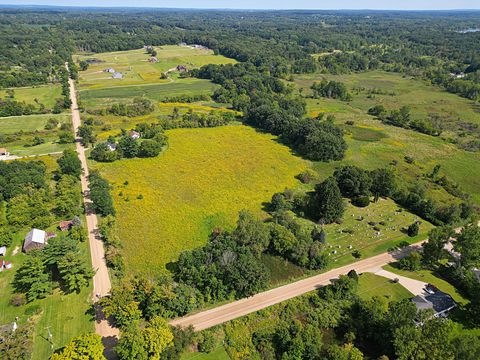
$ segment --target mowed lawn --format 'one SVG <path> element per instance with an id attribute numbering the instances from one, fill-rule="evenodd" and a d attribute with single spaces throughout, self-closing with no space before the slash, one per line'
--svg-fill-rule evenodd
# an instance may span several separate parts
<path id="1" fill-rule="evenodd" d="M 176 260 L 181 251 L 205 245 L 210 232 L 217 227 L 232 229 L 241 209 L 249 209 L 262 216 L 262 204 L 270 200 L 273 193 L 298 184 L 295 176 L 307 168 L 308 162 L 292 155 L 288 148 L 276 142 L 272 135 L 260 133 L 249 127 L 237 125 L 205 129 L 178 129 L 169 131 L 169 148 L 157 158 L 121 160 L 110 164 L 93 163 L 92 167 L 100 169 L 102 173 L 113 185 L 112 193 L 117 211 L 117 233 L 124 247 L 123 251 L 128 272 L 153 273 L 164 270 L 167 263 Z"/>
<path id="2" fill-rule="evenodd" d="M 56 98 L 62 98 L 61 91 L 61 85 L 57 84 L 49 84 L 51 85 L 33 87 L 15 88 L 11 89 L 14 91 L 14 100 L 24 102 L 38 106 L 35 100 L 36 99 L 48 109 L 52 109 L 55 104 Z M 6 90 L 0 90 L 0 98 L 4 98 L 7 94 Z"/>
<path id="3" fill-rule="evenodd" d="M 94 59 L 100 62 L 91 64 L 87 70 L 79 73 L 80 77 L 80 88 L 95 88 L 149 83 L 168 82 L 168 80 L 160 80 L 161 74 L 180 65 L 186 66 L 189 69 L 200 67 L 209 64 L 222 64 L 235 63 L 236 61 L 220 55 L 214 55 L 213 50 L 197 49 L 187 46 L 165 45 L 167 46 L 154 47 L 157 52 L 157 56 L 158 62 L 154 63 L 149 62 L 151 55 L 147 54 L 145 49 L 94 54 L 81 54 L 74 57 L 75 61 L 88 60 Z M 123 74 L 123 79 L 112 79 L 112 74 L 104 72 L 105 68 L 114 68 L 114 70 Z"/>
<path id="4" fill-rule="evenodd" d="M 398 301 L 413 297 L 413 294 L 411 293 L 399 283 L 394 283 L 389 279 L 370 273 L 363 273 L 359 275 L 358 292 L 359 297 L 365 300 L 372 298 L 373 296 L 384 297 L 389 301 Z"/>

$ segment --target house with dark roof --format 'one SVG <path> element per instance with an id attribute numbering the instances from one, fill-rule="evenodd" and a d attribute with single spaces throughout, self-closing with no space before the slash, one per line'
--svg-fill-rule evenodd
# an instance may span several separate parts
<path id="1" fill-rule="evenodd" d="M 415 305 L 418 311 L 432 309 L 435 317 L 443 317 L 447 315 L 447 313 L 457 306 L 457 305 L 451 296 L 437 289 L 434 293 L 425 295 L 417 295 L 411 300 Z"/>

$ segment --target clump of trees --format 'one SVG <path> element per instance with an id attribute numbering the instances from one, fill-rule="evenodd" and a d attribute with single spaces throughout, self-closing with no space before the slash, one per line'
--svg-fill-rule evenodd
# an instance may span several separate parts
<path id="1" fill-rule="evenodd" d="M 104 179 L 103 179 L 98 171 L 92 171 L 88 177 L 90 192 L 90 198 L 92 201 L 93 210 L 102 216 L 115 215 L 115 210 L 113 205 L 113 201 L 110 192 L 110 184 Z"/>
<path id="2" fill-rule="evenodd" d="M 62 235 L 58 237 L 51 238 L 43 250 L 36 250 L 29 252 L 27 258 L 15 274 L 14 286 L 17 292 L 24 293 L 28 301 L 32 301 L 39 298 L 43 298 L 50 294 L 55 285 L 53 278 L 60 278 L 60 287 L 67 293 L 74 292 L 78 292 L 84 287 L 88 286 L 89 281 L 93 276 L 93 270 L 88 267 L 83 255 L 79 251 L 77 241 L 67 236 Z"/>
<path id="3" fill-rule="evenodd" d="M 114 104 L 107 109 L 107 113 L 109 113 L 118 116 L 122 116 L 135 117 L 149 114 L 154 111 L 154 106 L 152 102 L 146 98 L 138 97 L 133 99 L 133 102 L 128 104 L 122 103 L 118 104 Z"/>
<path id="4" fill-rule="evenodd" d="M 440 127 L 429 119 L 417 120 L 413 120 L 411 117 L 411 109 L 407 106 L 403 106 L 397 110 L 392 110 L 388 112 L 383 105 L 376 105 L 368 110 L 368 114 L 376 117 L 382 121 L 383 123 L 408 129 L 412 129 L 425 134 L 435 136 L 441 135 L 442 131 L 441 127 Z"/>
<path id="5" fill-rule="evenodd" d="M 313 97 L 316 98 L 324 97 L 325 98 L 339 99 L 343 101 L 352 101 L 352 95 L 348 92 L 347 87 L 343 83 L 335 81 L 329 81 L 324 79 L 320 82 L 314 82 L 311 88 L 313 92 Z"/>

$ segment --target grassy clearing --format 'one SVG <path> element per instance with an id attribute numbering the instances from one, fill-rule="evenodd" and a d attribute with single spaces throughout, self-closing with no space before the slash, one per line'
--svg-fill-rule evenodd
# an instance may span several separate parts
<path id="1" fill-rule="evenodd" d="M 375 296 L 384 297 L 388 299 L 388 301 L 398 301 L 409 298 L 413 297 L 413 294 L 411 293 L 399 283 L 394 283 L 390 280 L 386 278 L 370 273 L 364 273 L 359 276 L 359 281 L 358 294 L 363 300 L 367 300 Z"/>
<path id="2" fill-rule="evenodd" d="M 11 134 L 19 132 L 28 132 L 39 131 L 43 130 L 49 118 L 54 118 L 60 122 L 58 123 L 66 122 L 70 122 L 70 115 L 58 114 L 40 114 L 38 115 L 31 115 L 7 117 L 0 117 L 0 133 L 5 134 Z"/>
<path id="3" fill-rule="evenodd" d="M 83 54 L 75 56 L 75 61 L 91 59 L 96 59 L 100 61 L 99 63 L 91 64 L 88 70 L 80 73 L 80 78 L 81 88 L 96 88 L 151 83 L 158 83 L 162 73 L 179 65 L 183 65 L 190 69 L 202 66 L 208 64 L 222 64 L 235 63 L 235 60 L 224 57 L 220 55 L 214 55 L 212 50 L 194 49 L 190 47 L 185 47 L 168 45 L 166 46 L 156 47 L 158 63 L 152 63 L 148 62 L 150 55 L 143 49 L 96 54 Z M 123 73 L 123 79 L 112 79 L 112 74 L 102 71 L 107 68 L 113 68 L 117 71 Z M 165 82 L 169 80 L 161 80 Z"/>
<path id="4" fill-rule="evenodd" d="M 403 77 L 399 74 L 376 71 L 337 76 L 320 74 L 299 76 L 295 82 L 299 88 L 304 88 L 305 94 L 313 82 L 323 77 L 344 82 L 350 88 L 378 89 L 387 94 L 376 94 L 370 97 L 366 91 L 353 92 L 353 101 L 347 102 L 331 99 L 307 99 L 307 109 L 310 115 L 315 116 L 321 112 L 335 114 L 338 124 L 344 127 L 349 148 L 345 159 L 340 162 L 322 163 L 314 165 L 322 176 L 329 176 L 335 167 L 345 164 L 355 165 L 369 169 L 387 166 L 394 160 L 398 162 L 396 170 L 401 180 L 413 186 L 418 184 L 418 176 L 431 171 L 436 164 L 441 164 L 443 173 L 460 185 L 463 190 L 471 195 L 473 201 L 480 205 L 480 179 L 477 175 L 480 171 L 480 153 L 467 152 L 439 137 L 428 136 L 417 132 L 383 124 L 367 114 L 367 109 L 377 104 L 383 104 L 388 110 L 406 105 L 412 108 L 413 119 L 422 119 L 432 112 L 453 123 L 468 122 L 480 125 L 480 115 L 471 101 L 443 91 L 422 81 Z M 428 189 L 428 195 L 441 202 L 455 202 L 459 201 L 439 187 L 431 185 Z M 415 164 L 405 164 L 404 159 L 405 155 L 415 158 Z M 354 121 L 354 126 L 346 125 L 345 121 Z M 451 136 L 446 132 L 445 137 Z M 393 96 L 387 93 L 394 92 Z"/>
<path id="5" fill-rule="evenodd" d="M 18 101 L 23 101 L 29 104 L 37 105 L 35 98 L 48 109 L 53 108 L 56 99 L 62 97 L 61 92 L 61 86 L 58 84 L 52 84 L 50 85 L 33 87 L 17 88 L 13 88 L 14 92 L 14 99 Z M 0 90 L 0 98 L 6 97 L 6 90 Z"/>
<path id="6" fill-rule="evenodd" d="M 395 263 L 383 267 L 385 270 L 407 277 L 435 285 L 439 289 L 444 292 L 449 294 L 457 303 L 464 304 L 468 303 L 468 300 L 462 296 L 454 286 L 436 275 L 436 274 L 429 270 L 421 270 L 413 272 L 399 269 Z"/>
<path id="7" fill-rule="evenodd" d="M 231 228 L 236 221 L 239 210 L 247 208 L 262 216 L 262 204 L 270 199 L 273 193 L 298 184 L 294 177 L 308 166 L 307 162 L 292 155 L 288 148 L 277 143 L 272 135 L 257 132 L 253 129 L 245 126 L 226 126 L 206 129 L 180 129 L 169 131 L 169 148 L 158 158 L 123 160 L 110 164 L 92 164 L 92 168 L 99 168 L 103 174 L 114 186 L 113 194 L 117 213 L 117 232 L 124 246 L 124 255 L 128 271 L 152 273 L 165 270 L 165 265 L 176 259 L 181 251 L 204 245 L 212 229 L 216 227 Z M 145 198 L 136 199 L 140 194 Z"/>

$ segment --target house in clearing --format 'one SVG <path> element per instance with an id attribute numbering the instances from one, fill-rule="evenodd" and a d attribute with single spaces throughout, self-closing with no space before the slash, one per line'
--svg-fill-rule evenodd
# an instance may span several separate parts
<path id="1" fill-rule="evenodd" d="M 107 146 L 110 152 L 111 150 L 112 152 L 116 150 L 116 144 L 112 142 L 108 142 L 107 145 Z"/>
<path id="2" fill-rule="evenodd" d="M 133 139 L 135 139 L 135 140 L 140 138 L 141 136 L 141 134 L 139 132 L 132 130 L 129 132 L 129 136 Z"/>
<path id="3" fill-rule="evenodd" d="M 123 74 L 119 72 L 115 72 L 112 77 L 114 79 L 123 79 Z"/>
<path id="4" fill-rule="evenodd" d="M 0 148 L 0 156 L 9 156 L 10 154 L 6 148 Z"/>
<path id="5" fill-rule="evenodd" d="M 34 228 L 27 234 L 24 241 L 23 250 L 26 252 L 36 249 L 43 249 L 48 242 L 48 239 L 56 237 L 56 233 L 48 233 L 42 230 L 36 229 Z"/>
<path id="6" fill-rule="evenodd" d="M 422 295 L 418 295 L 414 297 L 411 301 L 416 305 L 417 311 L 431 309 L 434 311 L 434 317 L 446 317 L 451 310 L 457 306 L 455 302 L 451 296 L 437 289 L 433 294 Z"/>

